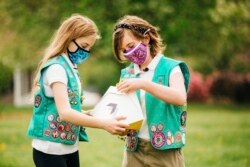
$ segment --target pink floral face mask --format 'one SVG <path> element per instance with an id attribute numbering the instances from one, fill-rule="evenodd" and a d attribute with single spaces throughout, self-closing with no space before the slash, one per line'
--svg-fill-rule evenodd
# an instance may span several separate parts
<path id="1" fill-rule="evenodd" d="M 144 63 L 146 59 L 147 55 L 147 49 L 146 45 L 141 42 L 139 43 L 138 43 L 135 47 L 127 49 L 126 51 L 125 49 L 124 55 L 128 60 L 136 64 L 140 65 Z"/>

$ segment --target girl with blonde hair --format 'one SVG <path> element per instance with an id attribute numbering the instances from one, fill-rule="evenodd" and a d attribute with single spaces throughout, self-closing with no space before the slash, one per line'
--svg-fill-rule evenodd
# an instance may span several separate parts
<path id="1" fill-rule="evenodd" d="M 78 145 L 79 141 L 89 141 L 84 127 L 100 128 L 105 130 L 112 134 L 119 134 L 124 133 L 125 128 L 129 126 L 119 121 L 125 118 L 123 117 L 118 117 L 114 119 L 102 119 L 94 118 L 81 112 L 82 94 L 82 89 L 77 69 L 77 65 L 81 64 L 89 57 L 91 48 L 99 37 L 100 38 L 98 30 L 94 22 L 87 17 L 78 14 L 74 14 L 63 22 L 55 34 L 39 66 L 34 82 L 34 100 L 33 115 L 30 122 L 28 130 L 28 135 L 33 138 L 32 142 L 33 152 L 33 159 L 36 167 L 80 167 L 79 160 Z"/>

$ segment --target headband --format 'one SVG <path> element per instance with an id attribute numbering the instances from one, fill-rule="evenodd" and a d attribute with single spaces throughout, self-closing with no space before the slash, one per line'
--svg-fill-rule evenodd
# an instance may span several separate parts
<path id="1" fill-rule="evenodd" d="M 144 35 L 151 30 L 149 29 L 148 29 L 141 27 L 133 25 L 130 25 L 125 23 L 121 23 L 121 24 L 116 25 L 114 29 L 115 32 L 118 28 L 120 28 L 133 29 L 138 32 L 139 32 Z"/>

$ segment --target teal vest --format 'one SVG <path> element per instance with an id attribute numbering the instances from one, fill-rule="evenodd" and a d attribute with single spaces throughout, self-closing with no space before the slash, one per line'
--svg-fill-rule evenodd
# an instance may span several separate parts
<path id="1" fill-rule="evenodd" d="M 81 95 L 79 92 L 79 87 L 72 68 L 70 66 L 63 56 L 58 56 L 49 60 L 43 67 L 40 72 L 40 77 L 39 82 L 40 88 L 35 93 L 35 97 L 33 111 L 33 115 L 28 128 L 28 136 L 39 139 L 44 140 L 65 144 L 74 145 L 79 136 L 79 141 L 88 141 L 88 137 L 83 128 L 75 125 L 69 122 L 61 121 L 58 114 L 55 103 L 54 98 L 48 97 L 45 94 L 43 83 L 43 76 L 48 67 L 53 64 L 58 64 L 62 66 L 65 70 L 67 75 L 68 81 L 67 86 L 68 96 L 71 107 L 77 111 L 81 112 Z"/>
<path id="2" fill-rule="evenodd" d="M 146 112 L 150 137 L 150 141 L 153 147 L 160 150 L 179 148 L 183 147 L 185 145 L 186 127 L 186 119 L 187 115 L 186 110 L 186 106 L 178 106 L 167 103 L 157 98 L 146 92 L 145 95 Z M 169 77 L 171 72 L 173 68 L 179 65 L 183 74 L 184 78 L 184 82 L 187 92 L 189 83 L 189 72 L 187 67 L 184 62 L 178 61 L 162 56 L 155 70 L 152 81 L 165 86 L 169 86 Z M 135 151 L 137 147 L 138 141 L 138 132 L 131 132 L 127 137 L 126 146 L 128 151 Z M 126 68 L 121 71 L 121 78 L 133 78 L 138 76 L 134 74 L 134 65 L 132 64 Z M 138 99 L 139 97 L 139 91 L 137 91 Z"/>

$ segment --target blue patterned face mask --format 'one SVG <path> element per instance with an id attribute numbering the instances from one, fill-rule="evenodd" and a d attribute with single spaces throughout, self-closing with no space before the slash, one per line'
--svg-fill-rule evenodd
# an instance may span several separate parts
<path id="1" fill-rule="evenodd" d="M 82 48 L 77 44 L 75 40 L 73 40 L 73 41 L 77 47 L 77 50 L 75 52 L 71 52 L 67 49 L 68 50 L 68 54 L 69 58 L 73 64 L 80 64 L 84 62 L 89 56 L 90 55 L 90 51 L 88 51 Z"/>

